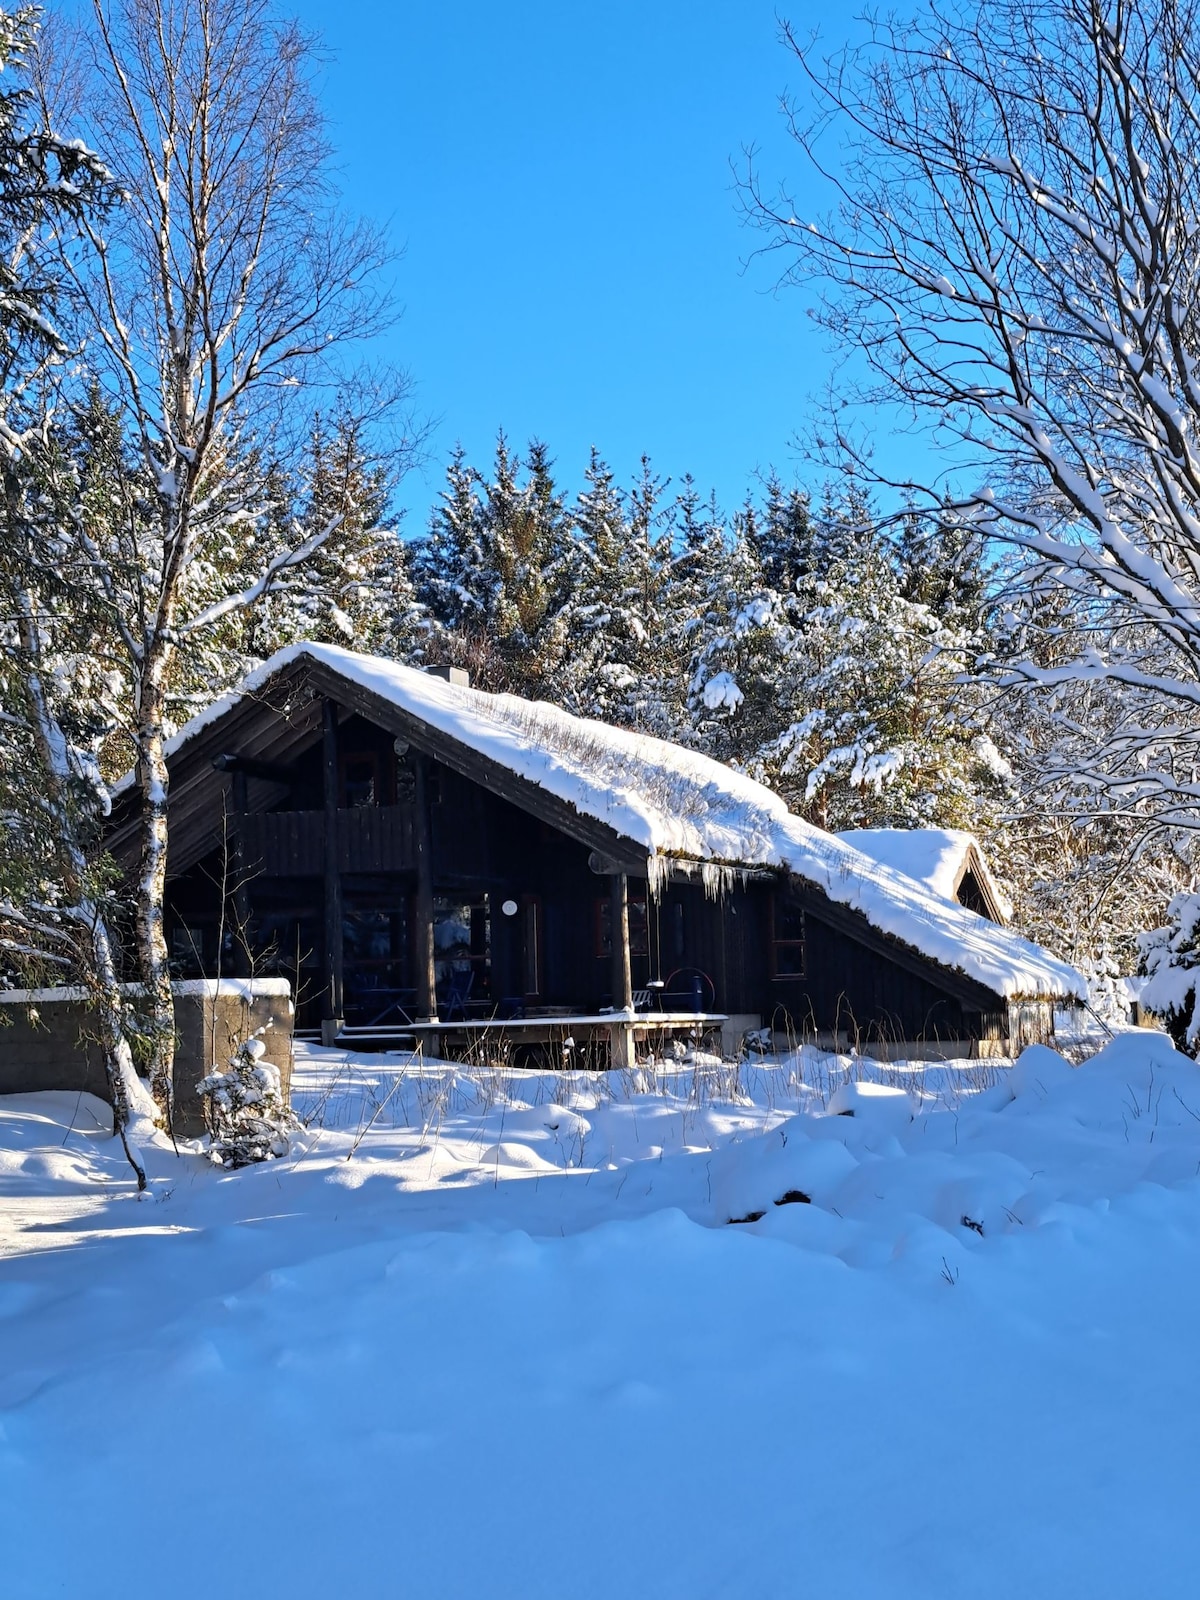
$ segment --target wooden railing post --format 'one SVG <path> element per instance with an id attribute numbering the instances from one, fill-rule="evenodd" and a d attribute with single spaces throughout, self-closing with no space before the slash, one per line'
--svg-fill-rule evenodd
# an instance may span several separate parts
<path id="1" fill-rule="evenodd" d="M 611 876 L 612 1003 L 614 1010 L 631 1015 L 633 1007 L 628 904 L 628 879 L 626 873 L 618 872 Z M 610 1065 L 616 1069 L 631 1069 L 634 1064 L 634 1046 L 632 1026 L 627 1020 L 610 1025 Z"/>
<path id="2" fill-rule="evenodd" d="M 235 766 L 231 775 L 231 811 L 226 870 L 232 880 L 232 896 L 227 884 L 224 891 L 231 901 L 233 924 L 233 976 L 250 977 L 249 925 L 250 905 L 244 830 L 248 804 L 248 778 L 244 769 Z"/>
<path id="3" fill-rule="evenodd" d="M 414 828 L 413 838 L 416 875 L 416 887 L 413 941 L 414 982 L 418 1020 L 437 1021 L 437 1009 L 434 931 L 432 824 L 430 805 L 428 757 L 418 753 L 415 757 Z"/>
<path id="4" fill-rule="evenodd" d="M 324 934 L 326 977 L 325 1005 L 322 1026 L 323 1043 L 333 1044 L 344 1023 L 344 970 L 342 886 L 338 853 L 338 810 L 339 788 L 337 706 L 327 698 L 323 703 L 324 875 Z"/>

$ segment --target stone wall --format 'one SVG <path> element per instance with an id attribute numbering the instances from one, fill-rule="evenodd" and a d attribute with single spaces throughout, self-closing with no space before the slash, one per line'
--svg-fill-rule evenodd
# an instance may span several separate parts
<path id="1" fill-rule="evenodd" d="M 286 1097 L 291 1091 L 293 1010 L 289 986 L 285 979 L 191 981 L 176 985 L 175 1133 L 188 1138 L 204 1132 L 202 1108 L 195 1086 L 215 1066 L 225 1066 L 239 1042 L 256 1033 L 266 1045 L 266 1059 L 279 1068 Z M 94 1020 L 79 990 L 0 991 L 0 1093 L 34 1093 L 52 1090 L 86 1092 L 109 1099 L 101 1053 L 94 1039 Z"/>

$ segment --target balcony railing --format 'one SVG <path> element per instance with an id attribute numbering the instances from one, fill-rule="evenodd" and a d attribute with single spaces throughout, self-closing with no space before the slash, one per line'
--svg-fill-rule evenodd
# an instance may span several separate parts
<path id="1" fill-rule="evenodd" d="M 318 876 L 324 871 L 326 819 L 324 811 L 281 811 L 239 814 L 230 819 L 241 836 L 246 871 L 268 877 Z M 409 806 L 365 806 L 336 812 L 336 857 L 339 873 L 393 872 L 410 870 L 414 864 L 412 813 Z"/>

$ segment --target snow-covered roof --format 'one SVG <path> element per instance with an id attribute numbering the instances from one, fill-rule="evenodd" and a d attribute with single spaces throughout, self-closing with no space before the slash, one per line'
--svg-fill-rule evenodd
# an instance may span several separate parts
<path id="1" fill-rule="evenodd" d="M 994 903 L 1001 919 L 1008 920 L 1012 914 L 1011 904 L 993 876 L 976 837 L 963 829 L 857 829 L 839 833 L 838 837 L 879 863 L 899 871 L 925 885 L 941 898 L 956 902 L 961 881 L 968 870 L 974 874 L 984 892 Z"/>
<path id="2" fill-rule="evenodd" d="M 190 721 L 168 744 L 169 756 L 286 668 L 310 659 L 600 822 L 645 852 L 650 882 L 660 881 L 671 857 L 697 862 L 713 882 L 728 868 L 783 868 L 818 887 L 830 900 L 860 913 L 873 927 L 945 967 L 959 971 L 1001 996 L 1084 997 L 1085 982 L 1073 969 L 1040 948 L 933 892 L 928 886 L 791 814 L 779 795 L 716 760 L 673 743 L 572 715 L 550 704 L 462 687 L 388 659 L 364 656 L 333 645 L 305 643 L 278 652 L 229 693 Z"/>

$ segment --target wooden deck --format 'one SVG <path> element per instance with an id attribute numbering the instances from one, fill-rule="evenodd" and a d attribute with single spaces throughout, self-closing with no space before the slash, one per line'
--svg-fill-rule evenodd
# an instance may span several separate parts
<path id="1" fill-rule="evenodd" d="M 550 1014 L 513 1018 L 470 1018 L 426 1021 L 373 1028 L 342 1028 L 335 1042 L 344 1046 L 369 1040 L 396 1041 L 411 1039 L 417 1049 L 438 1055 L 445 1049 L 466 1048 L 492 1041 L 524 1046 L 549 1045 L 566 1048 L 568 1041 L 584 1046 L 600 1041 L 607 1045 L 611 1067 L 633 1066 L 637 1043 L 659 1036 L 663 1040 L 685 1036 L 700 1036 L 722 1026 L 728 1019 L 727 1013 L 667 1012 L 620 1012 Z"/>

